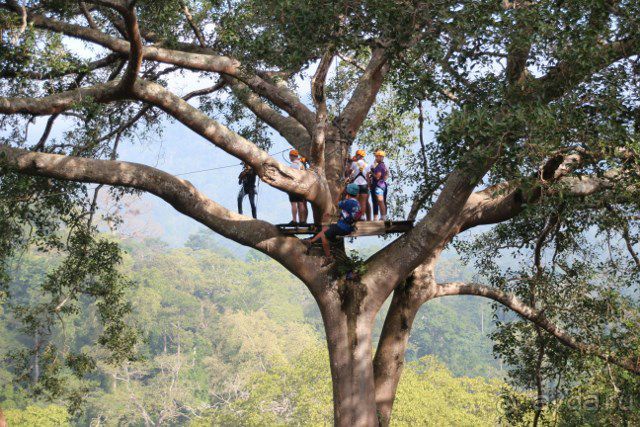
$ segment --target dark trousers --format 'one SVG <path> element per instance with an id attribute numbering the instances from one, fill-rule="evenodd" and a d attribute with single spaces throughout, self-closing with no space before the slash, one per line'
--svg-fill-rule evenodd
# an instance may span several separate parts
<path id="1" fill-rule="evenodd" d="M 247 191 L 243 188 L 241 188 L 237 198 L 238 204 L 238 212 L 243 215 L 243 208 L 242 206 L 245 195 L 249 197 L 251 208 L 252 216 L 255 220 L 257 217 L 257 210 L 255 200 L 256 193 L 255 189 L 251 189 Z"/>
<path id="2" fill-rule="evenodd" d="M 379 211 L 379 207 L 377 201 L 377 197 L 375 193 L 375 188 L 370 190 L 371 197 L 372 201 L 373 211 L 373 215 L 378 215 Z M 387 196 L 388 184 L 384 189 L 384 195 L 383 195 L 385 206 L 387 206 Z"/>

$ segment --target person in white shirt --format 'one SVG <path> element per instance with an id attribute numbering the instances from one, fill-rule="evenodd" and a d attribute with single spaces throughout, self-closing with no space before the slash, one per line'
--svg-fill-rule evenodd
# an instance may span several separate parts
<path id="1" fill-rule="evenodd" d="M 352 183 L 358 185 L 359 189 L 359 193 L 357 197 L 362 212 L 366 212 L 366 217 L 369 222 L 371 219 L 371 205 L 369 204 L 370 166 L 365 162 L 364 158 L 366 154 L 365 150 L 360 149 L 356 151 L 355 161 L 352 163 L 351 168 L 352 168 L 350 177 Z"/>

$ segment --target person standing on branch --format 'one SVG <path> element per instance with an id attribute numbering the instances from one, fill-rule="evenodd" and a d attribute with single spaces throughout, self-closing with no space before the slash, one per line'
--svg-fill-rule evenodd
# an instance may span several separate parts
<path id="1" fill-rule="evenodd" d="M 293 226 L 300 225 L 306 225 L 308 213 L 306 200 L 302 196 L 292 193 L 288 193 L 289 200 L 291 204 L 292 221 L 288 224 Z M 294 149 L 289 152 L 289 157 L 291 165 L 290 167 L 297 170 L 303 170 L 304 166 L 300 160 L 298 151 Z"/>
<path id="2" fill-rule="evenodd" d="M 389 173 L 387 166 L 384 162 L 384 158 L 386 154 L 382 149 L 375 152 L 375 162 L 372 166 L 371 173 L 371 192 L 373 208 L 373 217 L 374 221 L 378 221 L 378 210 L 380 213 L 380 220 L 387 221 L 387 194 L 388 186 L 387 181 Z"/>
<path id="3" fill-rule="evenodd" d="M 257 193 L 256 188 L 256 181 L 257 175 L 255 171 L 252 167 L 245 163 L 242 171 L 238 177 L 238 182 L 241 186 L 238 196 L 238 212 L 243 215 L 243 200 L 245 196 L 248 196 L 251 207 L 252 216 L 255 220 L 257 217 L 257 210 L 255 198 Z"/>
<path id="4" fill-rule="evenodd" d="M 371 221 L 371 208 L 368 201 L 369 187 L 369 179 L 370 169 L 369 165 L 365 162 L 364 158 L 366 154 L 365 150 L 360 149 L 356 151 L 356 161 L 352 163 L 351 178 L 351 182 L 357 185 L 359 190 L 358 191 L 357 199 L 360 205 L 360 210 L 366 213 L 367 220 Z"/>
<path id="5" fill-rule="evenodd" d="M 327 266 L 333 262 L 333 258 L 330 251 L 329 241 L 335 242 L 338 236 L 347 236 L 355 230 L 355 224 L 360 218 L 362 213 L 359 202 L 355 199 L 359 194 L 359 187 L 356 183 L 347 184 L 346 193 L 346 198 L 338 203 L 338 208 L 341 210 L 339 219 L 337 223 L 326 226 L 314 237 L 302 240 L 302 241 L 308 248 L 319 239 L 321 239 L 325 257 L 322 266 Z M 331 215 L 325 215 L 324 220 L 328 220 Z"/>

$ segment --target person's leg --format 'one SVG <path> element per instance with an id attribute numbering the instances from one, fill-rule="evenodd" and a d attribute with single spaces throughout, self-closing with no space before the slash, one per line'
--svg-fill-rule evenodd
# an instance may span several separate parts
<path id="1" fill-rule="evenodd" d="M 381 218 L 382 220 L 386 220 L 386 205 L 384 200 L 384 196 L 385 195 L 381 194 L 376 196 L 377 202 L 377 204 L 379 207 Z"/>
<path id="2" fill-rule="evenodd" d="M 292 218 L 292 222 L 295 223 L 298 215 L 298 209 L 297 202 L 291 202 L 291 208 Z"/>
<path id="3" fill-rule="evenodd" d="M 367 202 L 367 195 L 365 194 L 358 194 L 357 199 L 360 206 L 360 210 L 363 214 L 364 213 L 366 212 Z"/>
<path id="4" fill-rule="evenodd" d="M 245 195 L 244 190 L 245 189 L 241 188 L 238 194 L 237 201 L 238 206 L 238 210 L 239 214 L 243 214 L 243 210 L 242 206 L 244 195 Z"/>
<path id="5" fill-rule="evenodd" d="M 331 254 L 330 249 L 329 242 L 324 232 L 322 233 L 321 233 L 320 237 L 322 241 L 322 244 L 325 255 L 327 258 L 331 258 Z"/>
<path id="6" fill-rule="evenodd" d="M 388 189 L 388 185 L 386 185 L 384 189 L 383 196 L 384 194 L 384 202 L 385 210 L 383 220 L 387 220 L 388 209 L 387 199 Z"/>
<path id="7" fill-rule="evenodd" d="M 377 203 L 373 203 L 373 220 L 376 221 L 378 220 L 378 205 Z M 376 198 L 375 189 L 373 189 L 370 191 L 372 200 L 376 200 Z"/>
<path id="8" fill-rule="evenodd" d="M 324 234 L 328 229 L 330 227 L 326 226 L 320 231 L 320 232 L 313 237 L 312 238 L 304 239 L 303 242 L 306 242 L 310 244 L 314 243 L 319 239 L 321 239 L 324 235 Z"/>
<path id="9" fill-rule="evenodd" d="M 298 208 L 300 223 L 305 224 L 307 223 L 308 213 L 307 202 L 305 201 L 303 202 L 299 202 L 298 204 Z"/>
<path id="10" fill-rule="evenodd" d="M 371 221 L 372 217 L 372 213 L 371 204 L 369 201 L 369 199 L 368 194 L 365 195 L 366 199 L 366 215 L 367 221 Z"/>
<path id="11" fill-rule="evenodd" d="M 256 195 L 255 191 L 252 191 L 248 193 L 250 204 L 251 205 L 252 217 L 255 219 L 257 219 L 257 208 L 255 200 L 256 196 Z"/>

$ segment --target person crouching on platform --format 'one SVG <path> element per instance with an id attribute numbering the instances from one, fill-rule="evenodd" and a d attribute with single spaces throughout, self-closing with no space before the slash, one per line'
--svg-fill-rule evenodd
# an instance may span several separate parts
<path id="1" fill-rule="evenodd" d="M 332 263 L 333 261 L 330 250 L 329 241 L 335 242 L 338 236 L 347 236 L 355 230 L 355 224 L 360 217 L 362 212 L 359 203 L 356 198 L 360 192 L 357 184 L 352 183 L 347 186 L 347 193 L 346 198 L 338 203 L 338 207 L 341 211 L 338 222 L 329 226 L 325 226 L 322 231 L 312 238 L 301 240 L 308 247 L 321 238 L 323 249 L 325 254 L 325 258 L 322 264 L 323 267 Z"/>
<path id="2" fill-rule="evenodd" d="M 289 200 L 291 204 L 292 220 L 289 225 L 293 226 L 302 225 L 306 225 L 307 223 L 308 212 L 306 200 L 302 196 L 292 193 L 288 193 Z M 297 170 L 304 170 L 304 166 L 300 160 L 298 151 L 294 149 L 289 152 L 289 158 L 291 163 L 290 167 Z"/>

